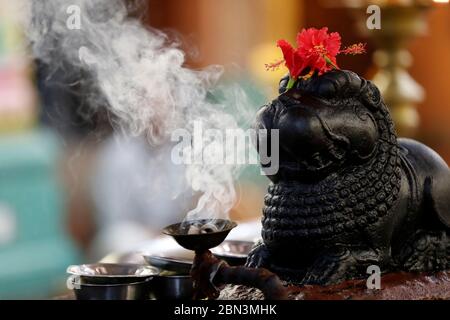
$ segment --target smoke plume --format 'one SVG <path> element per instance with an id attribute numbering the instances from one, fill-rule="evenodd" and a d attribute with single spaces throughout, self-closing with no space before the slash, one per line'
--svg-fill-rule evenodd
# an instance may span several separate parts
<path id="1" fill-rule="evenodd" d="M 70 70 L 78 70 L 88 73 L 89 77 L 78 79 L 86 82 L 91 91 L 87 96 L 93 109 L 106 107 L 113 116 L 113 127 L 127 134 L 146 137 L 150 145 L 158 145 L 169 142 L 171 135 L 177 128 L 184 128 L 193 133 L 195 123 L 201 122 L 203 129 L 216 129 L 222 131 L 239 128 L 238 121 L 248 124 L 254 109 L 245 93 L 237 86 L 225 87 L 218 82 L 224 72 L 222 67 L 212 66 L 202 70 L 193 70 L 185 67 L 185 54 L 180 48 L 180 42 L 170 38 L 162 32 L 145 26 L 137 19 L 129 17 L 130 9 L 135 9 L 121 0 L 35 0 L 28 4 L 29 15 L 27 31 L 33 56 L 50 67 L 60 68 L 70 64 Z M 197 207 L 188 214 L 188 218 L 226 217 L 236 200 L 234 181 L 240 166 L 209 163 L 205 161 L 187 165 L 186 178 L 193 191 L 201 194 Z M 213 136 L 204 141 L 204 149 L 216 150 L 221 148 L 227 153 L 223 140 Z M 214 93 L 220 92 L 220 98 L 214 98 Z M 79 21 L 73 17 L 79 13 Z"/>

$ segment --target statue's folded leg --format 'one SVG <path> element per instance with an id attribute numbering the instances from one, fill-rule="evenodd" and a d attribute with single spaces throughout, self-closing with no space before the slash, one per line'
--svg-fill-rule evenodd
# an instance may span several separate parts
<path id="1" fill-rule="evenodd" d="M 351 249 L 343 247 L 336 247 L 320 255 L 315 262 L 311 265 L 302 281 L 302 284 L 314 284 L 325 285 L 338 283 L 345 278 L 363 278 L 367 276 L 367 268 L 372 265 L 377 265 L 380 269 L 380 271 L 384 271 L 388 269 L 391 261 L 386 251 L 378 251 L 371 249 Z"/>
<path id="2" fill-rule="evenodd" d="M 245 265 L 246 267 L 257 268 L 268 268 L 269 266 L 269 258 L 270 254 L 262 240 L 259 240 L 255 245 L 249 254 Z"/>

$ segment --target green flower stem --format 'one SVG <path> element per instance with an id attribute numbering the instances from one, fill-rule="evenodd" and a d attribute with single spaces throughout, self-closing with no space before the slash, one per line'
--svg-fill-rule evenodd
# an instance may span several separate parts
<path id="1" fill-rule="evenodd" d="M 324 58 L 327 63 L 331 65 L 334 69 L 338 69 L 338 67 L 333 63 L 329 57 L 325 55 Z"/>
<path id="2" fill-rule="evenodd" d="M 293 88 L 294 84 L 295 86 L 296 79 L 294 79 L 290 77 L 286 87 L 286 91 L 292 88 Z"/>

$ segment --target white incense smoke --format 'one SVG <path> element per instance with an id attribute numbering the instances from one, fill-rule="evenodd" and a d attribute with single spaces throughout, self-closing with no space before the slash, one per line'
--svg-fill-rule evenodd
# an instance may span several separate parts
<path id="1" fill-rule="evenodd" d="M 64 64 L 71 64 L 71 70 L 83 70 L 89 74 L 89 86 L 93 89 L 89 103 L 95 108 L 107 107 L 110 113 L 114 115 L 113 127 L 128 134 L 146 136 L 150 144 L 155 145 L 169 142 L 171 135 L 177 128 L 184 128 L 193 133 L 195 123 L 201 123 L 203 129 L 217 129 L 223 132 L 227 129 L 239 129 L 238 122 L 232 114 L 249 119 L 248 115 L 253 113 L 254 107 L 250 106 L 248 98 L 238 86 L 226 89 L 217 85 L 223 69 L 215 65 L 200 71 L 184 67 L 185 55 L 176 41 L 170 40 L 163 32 L 143 26 L 138 19 L 129 17 L 129 6 L 121 0 L 34 0 L 29 5 L 29 18 L 28 35 L 34 57 L 50 66 L 59 67 Z M 226 217 L 235 202 L 234 180 L 238 169 L 238 165 L 227 165 L 204 162 L 187 166 L 187 179 L 193 191 L 201 193 L 197 207 L 188 214 L 188 218 Z M 204 148 L 227 150 L 221 137 L 210 137 L 203 144 Z M 222 88 L 221 101 L 209 99 L 210 91 Z M 239 154 L 248 150 L 237 150 Z"/>

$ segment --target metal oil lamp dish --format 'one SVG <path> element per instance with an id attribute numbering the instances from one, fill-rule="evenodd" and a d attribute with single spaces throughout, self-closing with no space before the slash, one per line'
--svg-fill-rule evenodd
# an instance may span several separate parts
<path id="1" fill-rule="evenodd" d="M 163 233 L 173 237 L 176 242 L 185 249 L 197 251 L 203 251 L 217 246 L 223 242 L 231 230 L 237 226 L 237 223 L 229 220 L 221 219 L 201 219 L 197 220 L 192 220 L 179 223 L 173 224 L 163 229 Z"/>

